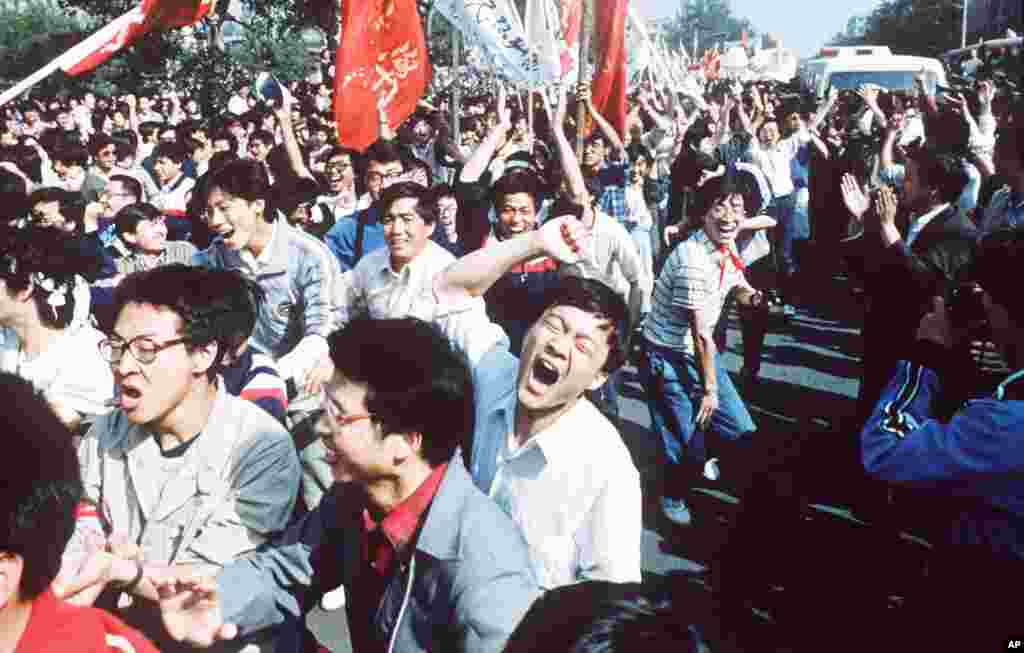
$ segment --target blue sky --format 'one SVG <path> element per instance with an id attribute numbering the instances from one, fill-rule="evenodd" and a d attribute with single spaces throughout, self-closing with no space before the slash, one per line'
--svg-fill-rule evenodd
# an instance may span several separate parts
<path id="1" fill-rule="evenodd" d="M 785 46 L 795 51 L 800 57 L 812 54 L 831 36 L 845 28 L 848 18 L 856 14 L 868 15 L 880 2 L 875 0 L 730 0 L 731 10 L 734 15 L 748 18 L 759 32 L 776 34 L 781 37 Z M 630 0 L 636 10 L 647 18 L 673 16 L 682 3 L 678 0 Z"/>

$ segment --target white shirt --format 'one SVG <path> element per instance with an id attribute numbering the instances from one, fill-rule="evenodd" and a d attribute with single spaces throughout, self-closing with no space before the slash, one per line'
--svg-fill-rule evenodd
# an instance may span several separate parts
<path id="1" fill-rule="evenodd" d="M 905 241 L 908 247 L 912 245 L 921 232 L 933 219 L 950 206 L 950 203 L 944 203 L 919 217 L 910 224 Z"/>
<path id="2" fill-rule="evenodd" d="M 751 138 L 749 153 L 752 162 L 761 168 L 771 187 L 772 192 L 775 197 L 782 197 L 790 194 L 795 191 L 791 173 L 791 162 L 797 155 L 799 148 L 810 140 L 810 136 L 804 128 L 789 137 L 779 141 L 772 149 L 764 149 L 757 138 Z"/>
<path id="3" fill-rule="evenodd" d="M 528 545 L 532 564 L 540 587 L 550 589 L 584 580 L 605 580 L 615 582 L 639 582 L 641 566 L 641 495 L 639 474 L 617 431 L 587 399 L 579 399 L 573 407 L 546 430 L 537 434 L 521 447 L 515 448 L 509 435 L 498 453 L 497 471 L 488 493 L 522 530 Z"/>
<path id="4" fill-rule="evenodd" d="M 373 319 L 415 317 L 429 321 L 434 319 L 437 307 L 433 289 L 434 277 L 455 260 L 453 255 L 429 239 L 423 251 L 397 272 L 392 269 L 389 247 L 380 248 L 366 255 L 352 271 L 343 275 L 342 294 L 337 303 L 339 325 L 347 324 L 355 313 L 366 309 Z"/>
<path id="5" fill-rule="evenodd" d="M 87 324 L 76 325 L 65 330 L 43 353 L 29 360 L 22 349 L 14 331 L 7 328 L 0 329 L 0 370 L 14 374 L 28 381 L 49 400 L 64 405 L 84 415 L 97 415 L 110 412 L 106 402 L 112 398 L 114 393 L 114 384 L 110 365 L 103 360 L 99 353 L 98 344 L 105 336 Z"/>
<path id="6" fill-rule="evenodd" d="M 170 182 L 159 187 L 158 196 L 158 205 L 163 211 L 183 214 L 186 212 L 191 193 L 195 186 L 195 180 L 185 176 L 182 172 Z"/>
<path id="7" fill-rule="evenodd" d="M 576 263 L 560 265 L 560 272 L 565 275 L 600 281 L 620 294 L 628 301 L 632 286 L 637 285 L 646 299 L 651 293 L 653 281 L 645 270 L 636 245 L 623 225 L 606 214 L 598 213 L 591 234 L 590 242 L 580 261 Z"/>

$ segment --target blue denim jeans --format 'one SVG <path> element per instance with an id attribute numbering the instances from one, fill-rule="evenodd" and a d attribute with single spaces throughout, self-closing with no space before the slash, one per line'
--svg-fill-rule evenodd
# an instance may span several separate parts
<path id="1" fill-rule="evenodd" d="M 641 382 L 646 392 L 652 427 L 661 437 L 668 462 L 673 466 L 680 465 L 698 474 L 708 457 L 705 430 L 696 426 L 695 420 L 703 395 L 703 387 L 697 361 L 694 356 L 655 345 L 645 340 L 643 361 L 640 371 Z M 723 440 L 737 440 L 755 430 L 756 426 L 723 365 L 717 352 L 715 361 L 719 405 L 711 419 L 710 429 Z"/>
<path id="2" fill-rule="evenodd" d="M 800 233 L 804 230 L 797 224 L 796 207 L 797 196 L 795 192 L 788 195 L 774 198 L 767 209 L 768 214 L 776 220 L 778 224 L 774 230 L 773 247 L 776 270 L 780 277 L 779 285 L 781 290 L 785 285 L 782 280 L 788 279 L 797 271 L 797 264 L 794 252 L 794 242 L 801 237 L 807 238 Z"/>

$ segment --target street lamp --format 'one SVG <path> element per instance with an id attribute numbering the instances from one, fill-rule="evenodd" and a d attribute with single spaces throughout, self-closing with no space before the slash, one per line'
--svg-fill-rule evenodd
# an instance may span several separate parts
<path id="1" fill-rule="evenodd" d="M 966 48 L 967 24 L 967 14 L 968 0 L 962 0 L 962 25 L 961 44 L 961 48 Z"/>

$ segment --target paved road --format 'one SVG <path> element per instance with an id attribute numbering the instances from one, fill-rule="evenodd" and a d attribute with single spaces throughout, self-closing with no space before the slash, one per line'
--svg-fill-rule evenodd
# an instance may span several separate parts
<path id="1" fill-rule="evenodd" d="M 792 321 L 774 323 L 766 337 L 759 384 L 741 391 L 759 428 L 758 438 L 785 440 L 795 429 L 820 428 L 822 437 L 838 437 L 826 429 L 852 414 L 858 384 L 860 352 L 859 328 L 861 311 L 844 281 L 823 274 L 805 294 L 806 300 Z M 621 432 L 644 478 L 648 504 L 645 508 L 644 574 L 664 575 L 674 571 L 691 572 L 699 570 L 718 544 L 720 534 L 703 532 L 700 527 L 689 537 L 695 550 L 687 551 L 685 545 L 665 544 L 653 499 L 655 492 L 653 488 L 662 469 L 659 445 L 649 428 L 650 420 L 635 368 L 630 366 L 625 372 L 626 381 L 620 406 Z M 742 339 L 734 313 L 723 319 L 729 319 L 728 342 L 723 354 L 725 364 L 735 380 L 742 362 Z"/>

